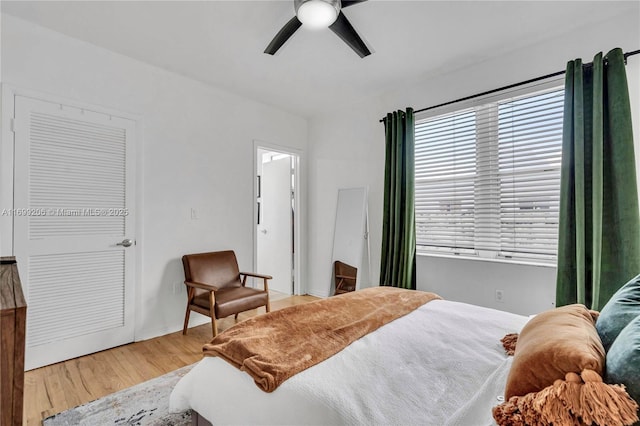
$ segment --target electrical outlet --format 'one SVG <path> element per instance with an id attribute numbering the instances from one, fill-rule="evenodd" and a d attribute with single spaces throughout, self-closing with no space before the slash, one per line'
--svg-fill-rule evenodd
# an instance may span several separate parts
<path id="1" fill-rule="evenodd" d="M 504 296 L 504 290 L 498 289 L 496 289 L 495 292 L 495 300 L 499 302 L 503 302 Z"/>

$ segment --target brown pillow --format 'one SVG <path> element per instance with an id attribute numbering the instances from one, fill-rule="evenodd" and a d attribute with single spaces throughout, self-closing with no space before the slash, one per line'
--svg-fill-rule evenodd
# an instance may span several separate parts
<path id="1" fill-rule="evenodd" d="M 546 311 L 536 316 L 527 323 L 519 335 L 512 365 L 506 384 L 505 396 L 507 400 L 513 396 L 522 396 L 532 392 L 537 392 L 553 384 L 556 379 L 564 379 L 566 374 L 572 372 L 580 374 L 584 369 L 591 369 L 602 375 L 605 358 L 605 352 L 595 327 L 595 320 L 588 309 L 584 305 L 574 304 Z"/>

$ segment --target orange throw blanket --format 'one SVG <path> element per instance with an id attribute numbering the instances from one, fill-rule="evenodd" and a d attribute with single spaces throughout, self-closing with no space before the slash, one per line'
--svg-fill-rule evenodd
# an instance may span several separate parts
<path id="1" fill-rule="evenodd" d="M 293 306 L 248 319 L 230 328 L 217 336 L 203 348 L 204 356 L 218 356 L 251 375 L 262 390 L 272 392 L 283 382 L 294 375 L 334 355 L 356 340 L 392 321 L 409 313 L 429 301 L 442 298 L 433 293 L 387 287 L 375 287 L 352 292 L 302 305 Z"/>

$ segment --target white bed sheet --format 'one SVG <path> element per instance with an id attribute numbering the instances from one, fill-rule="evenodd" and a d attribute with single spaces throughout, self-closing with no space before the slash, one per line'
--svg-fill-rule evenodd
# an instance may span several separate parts
<path id="1" fill-rule="evenodd" d="M 171 394 L 170 405 L 172 412 L 193 408 L 215 425 L 300 425 L 304 424 L 393 425 L 493 425 L 491 408 L 500 402 L 511 361 L 505 354 L 500 341 L 505 334 L 520 331 L 529 317 L 452 301 L 435 300 L 359 339 L 334 356 L 290 378 L 272 393 L 265 393 L 257 387 L 250 376 L 217 357 L 205 357 L 178 383 Z"/>

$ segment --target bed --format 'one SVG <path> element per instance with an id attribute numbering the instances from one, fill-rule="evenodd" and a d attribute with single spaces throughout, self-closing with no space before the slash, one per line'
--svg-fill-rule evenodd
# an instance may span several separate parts
<path id="1" fill-rule="evenodd" d="M 169 400 L 172 411 L 193 410 L 195 419 L 203 424 L 300 425 L 495 425 L 639 425 L 637 402 L 640 398 L 640 280 L 640 274 L 622 287 L 599 313 L 578 304 L 563 306 L 529 317 L 443 299 L 432 293 L 381 287 L 366 289 L 261 315 L 239 323 L 219 335 L 203 348 L 205 356 L 175 387 Z"/>
<path id="2" fill-rule="evenodd" d="M 176 386 L 171 395 L 170 408 L 175 411 L 191 409 L 214 425 L 231 424 L 310 424 L 490 425 L 494 423 L 490 409 L 501 402 L 512 358 L 506 355 L 500 339 L 506 334 L 517 332 L 528 322 L 528 317 L 453 301 L 432 300 L 354 341 L 338 353 L 292 376 L 270 393 L 257 387 L 253 377 L 219 357 L 204 357 Z"/>

